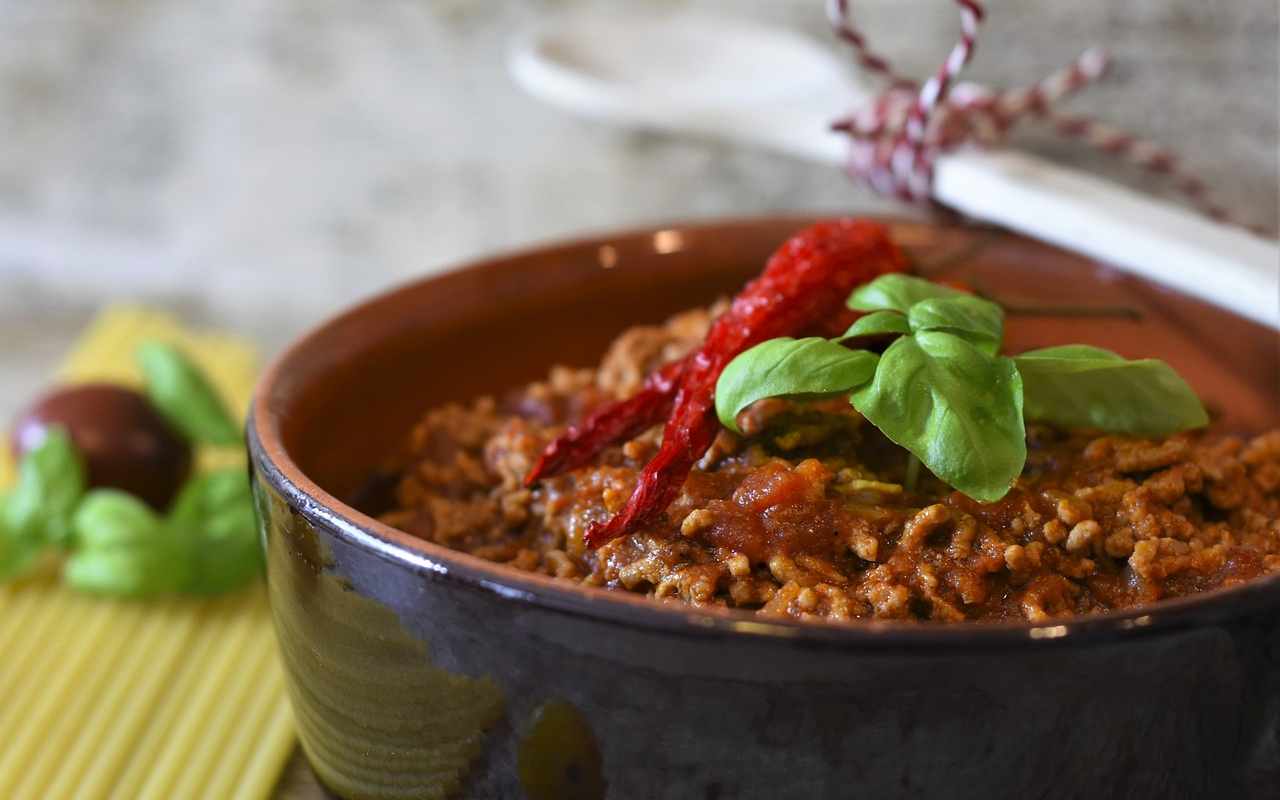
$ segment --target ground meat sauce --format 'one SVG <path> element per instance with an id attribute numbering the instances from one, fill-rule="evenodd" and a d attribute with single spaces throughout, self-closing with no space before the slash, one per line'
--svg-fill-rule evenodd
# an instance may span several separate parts
<path id="1" fill-rule="evenodd" d="M 582 541 L 589 524 L 617 513 L 631 495 L 637 475 L 659 444 L 660 426 L 606 452 L 592 465 L 524 489 L 522 480 L 543 449 L 565 426 L 601 404 L 636 391 L 651 370 L 696 348 L 719 307 L 680 314 L 662 326 L 632 328 L 615 341 L 598 370 L 553 369 L 549 378 L 500 401 L 491 398 L 433 409 L 413 430 L 395 509 L 384 521 L 439 544 L 557 578 L 704 605 L 719 605 L 803 618 L 957 621 L 1050 618 L 1099 612 L 1239 583 L 1280 569 L 1280 429 L 1249 440 L 1210 433 L 1184 434 L 1156 441 L 1029 428 L 1027 465 L 1016 487 L 998 503 L 980 504 L 925 476 L 912 491 L 904 488 L 907 457 L 843 401 L 802 404 L 773 399 L 754 404 L 740 419 L 744 437 L 722 431 L 662 520 L 592 551 Z"/>

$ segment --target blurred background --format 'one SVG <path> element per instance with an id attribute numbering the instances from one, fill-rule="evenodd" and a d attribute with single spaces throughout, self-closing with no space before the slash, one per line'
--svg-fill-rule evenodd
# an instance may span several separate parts
<path id="1" fill-rule="evenodd" d="M 586 8 L 624 8 L 604 0 L 219 0 L 0 0 L 0 386 L 0 415 L 8 416 L 45 381 L 50 366 L 94 313 L 109 301 L 133 300 L 172 309 L 189 322 L 234 329 L 255 338 L 269 352 L 328 313 L 392 284 L 488 252 L 586 231 L 663 220 L 784 210 L 903 212 L 832 170 L 745 148 L 615 129 L 568 116 L 521 93 L 506 75 L 505 52 L 511 37 L 548 15 Z M 1272 229 L 1277 218 L 1277 3 L 1273 0 L 1077 0 L 1070 2 L 994 0 L 969 77 L 1004 87 L 1035 80 L 1095 43 L 1112 50 L 1114 73 L 1067 106 L 1172 145 L 1227 206 Z M 949 0 L 860 0 L 854 7 L 877 47 L 911 75 L 931 73 L 957 35 L 957 14 Z M 658 15 L 693 10 L 755 19 L 800 30 L 835 49 L 820 0 L 645 0 L 624 5 Z M 1017 144 L 1147 191 L 1166 191 L 1136 170 L 1033 127 L 1023 127 Z"/>

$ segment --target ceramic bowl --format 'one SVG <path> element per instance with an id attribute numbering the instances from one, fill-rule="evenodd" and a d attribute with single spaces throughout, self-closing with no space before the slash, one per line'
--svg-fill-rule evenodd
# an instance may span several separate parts
<path id="1" fill-rule="evenodd" d="M 298 340 L 264 373 L 253 404 L 249 441 L 267 557 L 270 598 L 302 745 L 323 784 L 342 798 L 607 798 L 1056 797 L 1271 797 L 1280 775 L 1280 578 L 1118 613 L 1046 624 L 808 624 L 728 611 L 705 612 L 523 573 L 419 540 L 378 522 L 380 472 L 424 408 L 508 388 L 543 375 L 553 363 L 592 365 L 617 332 L 735 290 L 804 219 L 788 217 L 676 225 L 605 235 L 499 256 L 410 284 L 363 303 Z M 964 278 L 1010 305 L 1009 340 L 1013 350 L 1070 340 L 1168 359 L 1201 391 L 1223 427 L 1253 431 L 1280 422 L 1280 361 L 1274 332 L 1031 240 L 983 229 L 893 222 L 894 233 L 924 274 Z"/>

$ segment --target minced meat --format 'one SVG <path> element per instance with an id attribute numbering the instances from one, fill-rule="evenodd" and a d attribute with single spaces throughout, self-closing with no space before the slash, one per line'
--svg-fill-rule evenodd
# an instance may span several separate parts
<path id="1" fill-rule="evenodd" d="M 1201 432 L 1156 441 L 1065 432 L 1030 425 L 1027 468 L 1013 490 L 998 503 L 980 504 L 926 476 L 912 489 L 904 485 L 908 458 L 843 401 L 803 404 L 765 399 L 743 413 L 741 437 L 722 430 L 661 521 L 592 551 L 582 541 L 589 524 L 621 510 L 660 439 L 660 426 L 604 453 L 594 465 L 523 488 L 523 478 L 548 442 L 591 408 L 634 391 L 651 369 L 699 345 L 716 309 L 685 312 L 664 325 L 633 328 L 615 340 L 598 370 L 554 368 L 548 378 L 500 400 L 491 398 L 430 410 L 412 432 L 395 506 L 384 521 L 438 544 L 557 578 L 706 606 L 719 605 L 803 618 L 959 621 L 1006 619 L 1042 620 L 1109 610 L 1242 582 L 1280 569 L 1280 429 L 1251 439 Z"/>

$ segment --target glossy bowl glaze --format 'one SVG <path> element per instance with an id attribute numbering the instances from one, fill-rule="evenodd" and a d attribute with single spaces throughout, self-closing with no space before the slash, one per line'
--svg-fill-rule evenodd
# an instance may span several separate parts
<path id="1" fill-rule="evenodd" d="M 392 457 L 417 416 L 430 405 L 516 386 L 558 363 L 591 365 L 618 331 L 735 290 L 805 218 L 772 218 L 674 226 L 594 237 L 491 259 L 384 294 L 327 323 L 297 342 L 264 374 L 253 405 L 249 441 L 268 560 L 270 597 L 302 744 L 322 782 L 342 798 L 608 798 L 1051 797 L 1272 797 L 1280 775 L 1280 580 L 1270 578 L 1238 588 L 1115 614 L 1042 625 L 803 624 L 730 611 L 704 612 L 522 573 L 418 540 L 377 522 L 369 480 Z M 924 274 L 963 278 L 1008 303 L 1011 350 L 1075 340 L 1168 359 L 1201 391 L 1223 427 L 1254 431 L 1280 422 L 1280 341 L 1259 326 L 1026 239 L 981 229 L 894 223 L 894 233 Z"/>

